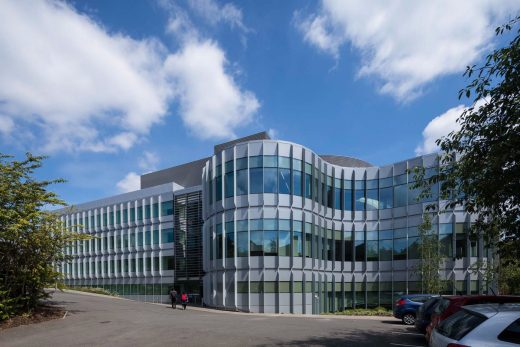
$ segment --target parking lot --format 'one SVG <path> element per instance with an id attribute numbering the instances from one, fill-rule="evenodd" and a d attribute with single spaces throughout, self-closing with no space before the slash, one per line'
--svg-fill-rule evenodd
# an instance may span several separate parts
<path id="1" fill-rule="evenodd" d="M 54 299 L 55 303 L 64 306 L 68 312 L 65 318 L 34 325 L 17 327 L 0 332 L 0 346 L 88 346 L 99 345 L 122 346 L 161 346 L 165 345 L 188 346 L 274 346 L 398 346 L 409 347 L 426 345 L 424 338 L 411 327 L 404 326 L 396 319 L 389 317 L 333 317 L 329 316 L 311 317 L 284 315 L 269 315 L 226 312 L 190 307 L 185 311 L 172 309 L 166 305 L 150 304 L 115 298 L 69 292 L 55 294 Z"/>

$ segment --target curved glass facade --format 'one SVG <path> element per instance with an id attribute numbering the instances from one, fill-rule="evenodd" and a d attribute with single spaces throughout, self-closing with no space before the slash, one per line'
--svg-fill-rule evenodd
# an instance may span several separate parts
<path id="1" fill-rule="evenodd" d="M 383 167 L 344 167 L 331 164 L 301 145 L 282 141 L 264 140 L 240 143 L 219 152 L 207 162 L 203 171 L 203 197 L 204 297 L 205 303 L 210 306 L 256 312 L 312 313 L 333 312 L 349 307 L 390 306 L 397 295 L 422 292 L 420 279 L 413 269 L 418 263 L 418 226 L 422 221 L 422 212 L 426 204 L 438 199 L 438 187 L 432 187 L 434 195 L 426 201 L 417 201 L 418 192 L 408 188 L 414 178 L 406 170 L 418 166 L 425 167 L 427 174 L 434 173 L 437 166 L 436 155 L 423 156 Z M 468 271 L 469 258 L 481 255 L 482 245 L 470 242 L 465 231 L 471 222 L 463 211 L 456 210 L 434 217 L 432 230 L 439 235 L 440 250 L 445 257 L 443 276 L 451 283 L 446 292 L 473 292 L 477 287 L 477 278 Z"/>

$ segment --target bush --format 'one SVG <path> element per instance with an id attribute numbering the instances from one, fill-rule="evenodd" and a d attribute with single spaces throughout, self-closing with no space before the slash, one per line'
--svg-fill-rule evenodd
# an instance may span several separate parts
<path id="1" fill-rule="evenodd" d="M 367 309 L 363 308 L 357 308 L 347 309 L 343 311 L 336 312 L 333 314 L 340 315 L 364 316 L 392 316 L 392 311 L 386 308 L 382 307 L 374 307 L 376 308 L 371 308 Z"/>

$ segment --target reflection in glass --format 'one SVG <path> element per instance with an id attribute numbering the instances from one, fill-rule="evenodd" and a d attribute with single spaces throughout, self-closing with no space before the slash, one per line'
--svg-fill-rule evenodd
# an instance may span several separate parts
<path id="1" fill-rule="evenodd" d="M 248 194 L 247 183 L 247 170 L 240 170 L 236 172 L 236 194 L 239 195 L 246 195 Z"/>
<path id="2" fill-rule="evenodd" d="M 251 231 L 250 250 L 251 256 L 263 256 L 263 232 L 259 230 L 255 230 L 257 231 Z"/>
<path id="3" fill-rule="evenodd" d="M 259 194 L 263 193 L 263 169 L 261 168 L 252 168 L 254 169 L 250 169 L 250 184 L 251 194 Z"/>
<path id="4" fill-rule="evenodd" d="M 275 168 L 265 168 L 264 171 L 264 193 L 276 193 L 277 191 L 277 171 L 279 171 Z"/>
<path id="5" fill-rule="evenodd" d="M 406 260 L 406 254 L 407 242 L 406 238 L 403 238 L 399 239 L 394 239 L 393 258 L 395 260 Z"/>
<path id="6" fill-rule="evenodd" d="M 264 255 L 265 256 L 275 256 L 278 254 L 277 243 L 277 232 L 275 231 L 264 231 L 263 247 Z"/>
<path id="7" fill-rule="evenodd" d="M 281 256 L 290 256 L 290 232 L 288 231 L 279 231 L 279 250 L 278 255 Z"/>
<path id="8" fill-rule="evenodd" d="M 290 194 L 291 192 L 291 178 L 290 173 L 291 175 L 291 170 L 289 169 L 279 169 L 279 175 L 278 179 L 279 185 L 279 193 L 282 194 Z"/>

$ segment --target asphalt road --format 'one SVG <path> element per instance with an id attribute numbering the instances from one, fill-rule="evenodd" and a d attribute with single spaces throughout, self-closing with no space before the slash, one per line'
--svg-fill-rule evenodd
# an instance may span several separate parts
<path id="1" fill-rule="evenodd" d="M 65 307 L 68 312 L 65 318 L 32 325 L 17 327 L 0 332 L 0 346 L 166 346 L 339 346 L 390 346 L 417 347 L 426 345 L 423 337 L 412 328 L 402 325 L 398 320 L 391 318 L 356 318 L 310 317 L 283 315 L 270 315 L 234 313 L 189 307 L 186 311 L 172 309 L 164 305 L 144 303 L 121 299 L 67 292 L 69 293 L 56 293 L 53 299 L 56 303 Z"/>

